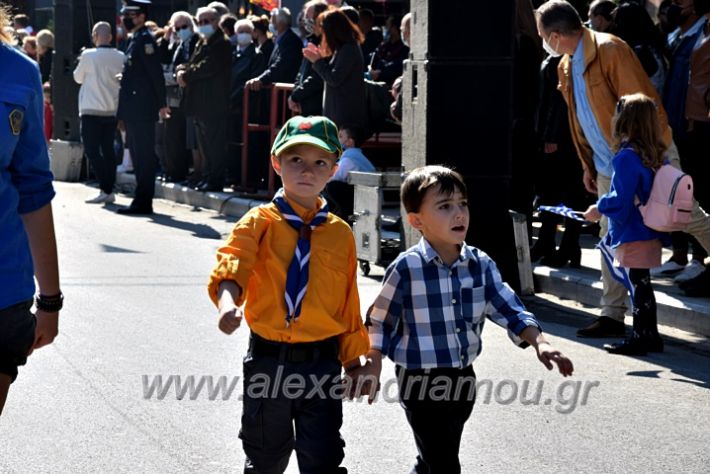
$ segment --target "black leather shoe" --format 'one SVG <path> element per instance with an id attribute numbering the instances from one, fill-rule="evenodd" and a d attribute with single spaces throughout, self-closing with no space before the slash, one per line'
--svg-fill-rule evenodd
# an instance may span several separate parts
<path id="1" fill-rule="evenodd" d="M 152 208 L 126 207 L 128 208 L 122 208 L 117 210 L 117 213 L 123 215 L 149 215 L 153 214 Z"/>
<path id="2" fill-rule="evenodd" d="M 604 349 L 613 354 L 628 355 L 645 355 L 649 352 L 653 352 L 662 353 L 664 349 L 662 339 L 657 334 L 654 336 L 645 337 L 634 334 L 632 337 L 627 339 L 621 343 L 609 344 L 604 344 Z"/>
<path id="3" fill-rule="evenodd" d="M 624 323 L 605 316 L 601 316 L 590 325 L 577 331 L 577 337 L 593 338 L 625 337 L 625 325 Z"/>

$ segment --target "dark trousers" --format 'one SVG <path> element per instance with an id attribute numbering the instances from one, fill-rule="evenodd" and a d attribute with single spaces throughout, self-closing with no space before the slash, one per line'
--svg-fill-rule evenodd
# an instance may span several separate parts
<path id="1" fill-rule="evenodd" d="M 629 270 L 629 278 L 634 288 L 633 303 L 633 329 L 636 334 L 642 337 L 654 337 L 658 335 L 657 320 L 657 307 L 651 281 L 649 269 L 629 269 Z"/>
<path id="2" fill-rule="evenodd" d="M 166 178 L 172 181 L 182 181 L 186 179 L 188 174 L 191 158 L 191 151 L 187 148 L 186 131 L 186 118 L 181 108 L 170 108 L 171 117 L 164 120 L 165 128 L 165 154 L 162 165 Z"/>
<path id="3" fill-rule="evenodd" d="M 117 119 L 114 117 L 82 115 L 80 125 L 81 137 L 84 149 L 84 153 L 89 161 L 99 182 L 100 190 L 107 194 L 112 194 L 116 178 L 116 171 L 115 156 L 113 142 L 117 124 Z"/>
<path id="4" fill-rule="evenodd" d="M 131 208 L 147 209 L 152 209 L 152 200 L 154 196 L 155 188 L 155 183 L 158 165 L 158 159 L 155 152 L 155 121 L 126 121 L 125 124 L 129 148 L 135 172 L 136 182 L 135 196 L 131 204 Z"/>
<path id="5" fill-rule="evenodd" d="M 707 153 L 707 148 L 702 147 L 703 133 L 707 142 L 710 130 L 703 131 L 703 126 L 701 122 L 698 128 L 689 133 L 674 133 L 674 142 L 676 143 L 683 171 L 691 175 L 694 181 L 694 197 L 705 210 L 710 207 L 707 196 L 703 195 L 703 190 L 710 191 L 710 183 L 707 182 L 710 170 L 706 157 L 703 153 Z M 692 235 L 682 232 L 673 232 L 671 236 L 673 251 L 687 254 L 692 245 L 693 259 L 701 261 L 708 256 L 707 252 Z M 705 146 L 710 148 L 710 142 Z M 695 134 L 697 130 L 701 134 Z M 698 125 L 698 121 L 694 125 Z"/>
<path id="6" fill-rule="evenodd" d="M 223 117 L 217 116 L 215 117 L 205 117 L 195 118 L 195 122 L 198 145 L 205 161 L 205 173 L 204 177 L 210 187 L 223 187 L 225 179 L 225 159 L 227 146 L 228 126 L 228 121 L 226 116 Z"/>
<path id="7" fill-rule="evenodd" d="M 242 423 L 239 435 L 246 455 L 245 474 L 282 474 L 287 467 L 292 450 L 296 449 L 299 471 L 303 474 L 324 474 L 347 473 L 347 469 L 338 467 L 344 458 L 344 443 L 339 431 L 342 424 L 342 398 L 331 396 L 331 389 L 339 385 L 341 369 L 337 354 L 337 343 L 334 339 L 310 344 L 296 344 L 274 343 L 252 335 L 248 353 L 244 360 L 244 391 Z M 304 380 L 303 389 L 300 393 L 286 387 L 298 380 Z M 319 393 L 313 393 L 313 387 L 320 388 Z M 325 378 L 325 383 L 319 383 Z"/>
<path id="8" fill-rule="evenodd" d="M 472 413 L 475 400 L 475 375 L 472 366 L 462 369 L 451 368 L 429 369 L 405 369 L 398 365 L 396 371 L 399 387 L 400 401 L 413 432 L 418 452 L 417 460 L 411 474 L 459 474 L 461 470 L 458 454 L 464 425 Z M 435 388 L 444 386 L 444 379 L 451 389 L 446 393 Z"/>

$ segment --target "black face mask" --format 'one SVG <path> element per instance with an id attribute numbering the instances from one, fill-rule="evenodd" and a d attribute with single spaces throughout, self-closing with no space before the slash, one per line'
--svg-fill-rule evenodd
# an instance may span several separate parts
<path id="1" fill-rule="evenodd" d="M 678 27 L 687 19 L 689 15 L 682 13 L 682 7 L 675 4 L 672 4 L 668 7 L 666 15 L 668 27 L 671 31 Z"/>
<path id="2" fill-rule="evenodd" d="M 133 18 L 126 16 L 122 17 L 121 18 L 122 22 L 127 32 L 132 32 L 135 27 L 135 23 L 133 19 Z"/>

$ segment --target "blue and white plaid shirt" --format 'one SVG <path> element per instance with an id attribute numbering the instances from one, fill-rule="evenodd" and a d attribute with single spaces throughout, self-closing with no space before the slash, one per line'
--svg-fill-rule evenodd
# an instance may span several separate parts
<path id="1" fill-rule="evenodd" d="M 422 238 L 419 243 L 401 254 L 387 269 L 380 293 L 368 312 L 369 335 L 372 349 L 377 349 L 401 366 L 410 369 L 421 369 L 447 367 L 465 368 L 481 353 L 481 333 L 486 316 L 495 323 L 507 329 L 509 337 L 517 345 L 524 347 L 528 345 L 518 336 L 528 326 L 540 327 L 534 316 L 526 310 L 514 292 L 502 279 L 494 261 L 479 249 L 463 244 L 459 258 L 448 268 L 426 240 Z"/>

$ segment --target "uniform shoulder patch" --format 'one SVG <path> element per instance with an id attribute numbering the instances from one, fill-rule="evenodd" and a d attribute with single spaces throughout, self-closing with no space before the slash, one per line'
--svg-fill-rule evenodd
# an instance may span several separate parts
<path id="1" fill-rule="evenodd" d="M 19 135 L 21 130 L 23 118 L 24 118 L 24 114 L 20 109 L 15 109 L 10 112 L 8 119 L 9 118 L 10 125 L 12 132 L 15 136 Z"/>
<path id="2" fill-rule="evenodd" d="M 144 51 L 146 55 L 150 55 L 154 54 L 155 50 L 154 46 L 152 43 L 148 43 L 144 45 Z"/>

